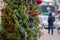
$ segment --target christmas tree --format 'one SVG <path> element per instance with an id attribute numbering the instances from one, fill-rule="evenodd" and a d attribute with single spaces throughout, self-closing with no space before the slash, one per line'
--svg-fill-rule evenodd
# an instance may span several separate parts
<path id="1" fill-rule="evenodd" d="M 37 27 L 39 23 L 39 21 L 37 17 L 38 13 L 38 5 L 36 4 L 36 0 L 5 0 L 3 1 L 7 4 L 5 8 L 3 8 L 2 13 L 2 24 L 1 22 L 2 29 L 0 35 L 0 40 L 36 40 L 38 39 L 34 39 L 37 38 L 37 34 L 38 30 Z"/>

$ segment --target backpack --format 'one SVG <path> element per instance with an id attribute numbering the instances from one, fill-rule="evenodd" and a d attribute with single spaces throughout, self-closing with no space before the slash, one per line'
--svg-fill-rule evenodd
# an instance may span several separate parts
<path id="1" fill-rule="evenodd" d="M 55 21 L 55 17 L 51 16 L 48 18 L 48 23 L 51 23 Z"/>
<path id="2" fill-rule="evenodd" d="M 55 20 L 55 17 L 52 17 L 52 22 L 56 21 Z"/>

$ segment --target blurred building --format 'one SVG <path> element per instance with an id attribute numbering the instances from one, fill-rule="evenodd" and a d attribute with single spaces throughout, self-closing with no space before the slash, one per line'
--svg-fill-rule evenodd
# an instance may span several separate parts
<path id="1" fill-rule="evenodd" d="M 56 4 L 59 6 L 58 10 L 60 10 L 60 0 L 55 0 Z"/>
<path id="2" fill-rule="evenodd" d="M 49 6 L 50 5 L 54 5 L 54 0 L 42 0 L 41 6 L 42 5 L 48 5 L 47 1 L 48 2 L 50 2 Z"/>
<path id="3" fill-rule="evenodd" d="M 47 9 L 47 7 L 50 7 L 52 12 L 53 10 L 54 12 L 54 5 L 55 1 L 53 0 L 43 0 L 41 4 L 40 5 L 40 11 L 44 14 L 48 14 Z"/>

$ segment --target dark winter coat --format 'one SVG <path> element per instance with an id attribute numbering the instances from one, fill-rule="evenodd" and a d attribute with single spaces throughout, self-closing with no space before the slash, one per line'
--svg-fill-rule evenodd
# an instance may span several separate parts
<path id="1" fill-rule="evenodd" d="M 54 20 L 55 22 L 55 17 L 53 16 L 51 15 L 53 14 L 49 14 L 48 21 L 49 24 L 53 24 Z"/>

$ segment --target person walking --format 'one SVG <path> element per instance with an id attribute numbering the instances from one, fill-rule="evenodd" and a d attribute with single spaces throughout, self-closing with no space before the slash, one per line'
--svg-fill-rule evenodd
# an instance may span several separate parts
<path id="1" fill-rule="evenodd" d="M 51 14 L 53 13 L 50 13 L 48 19 L 48 33 L 50 33 L 50 28 L 51 30 L 52 35 L 53 33 L 53 22 L 55 21 L 55 17 Z"/>

